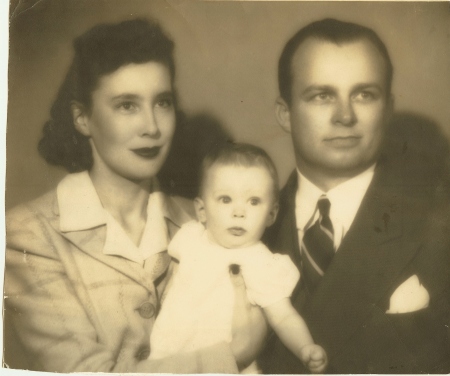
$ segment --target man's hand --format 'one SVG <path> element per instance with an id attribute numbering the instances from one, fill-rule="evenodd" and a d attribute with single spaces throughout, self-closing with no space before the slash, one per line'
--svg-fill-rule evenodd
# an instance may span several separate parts
<path id="1" fill-rule="evenodd" d="M 254 361 L 262 348 L 264 344 L 267 331 L 267 325 L 261 309 L 257 306 L 252 305 L 248 300 L 244 280 L 237 265 L 230 266 L 230 276 L 235 292 L 235 302 L 233 314 L 232 329 L 232 340 L 230 346 L 239 369 L 247 367 L 250 363 Z"/>

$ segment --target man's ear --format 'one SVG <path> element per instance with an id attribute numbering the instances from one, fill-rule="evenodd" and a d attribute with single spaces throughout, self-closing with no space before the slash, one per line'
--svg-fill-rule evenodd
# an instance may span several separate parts
<path id="1" fill-rule="evenodd" d="M 268 227 L 272 225 L 275 221 L 279 210 L 279 204 L 277 203 L 275 203 L 270 211 L 266 221 L 266 227 Z"/>
<path id="2" fill-rule="evenodd" d="M 74 125 L 78 132 L 79 132 L 83 135 L 89 137 L 90 135 L 90 131 L 88 125 L 88 118 L 86 110 L 84 105 L 79 102 L 75 101 L 71 101 L 71 109 Z"/>
<path id="3" fill-rule="evenodd" d="M 201 198 L 197 197 L 194 201 L 194 205 L 198 221 L 205 225 L 206 222 L 206 216 L 204 204 L 203 200 Z"/>
<path id="4" fill-rule="evenodd" d="M 288 133 L 292 133 L 291 132 L 290 113 L 288 104 L 286 102 L 283 98 L 279 97 L 278 97 L 276 101 L 275 113 L 277 121 L 283 130 Z"/>

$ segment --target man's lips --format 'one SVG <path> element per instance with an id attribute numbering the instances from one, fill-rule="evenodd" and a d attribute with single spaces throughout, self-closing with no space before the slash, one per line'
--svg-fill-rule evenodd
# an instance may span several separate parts
<path id="1" fill-rule="evenodd" d="M 339 148 L 344 148 L 353 147 L 359 144 L 361 137 L 357 136 L 347 136 L 345 137 L 334 137 L 325 139 L 324 141 L 334 147 Z"/>
<path id="2" fill-rule="evenodd" d="M 235 236 L 241 236 L 245 234 L 246 232 L 247 231 L 243 228 L 239 227 L 233 227 L 228 229 L 229 233 Z"/>
<path id="3" fill-rule="evenodd" d="M 159 153 L 161 149 L 161 147 L 157 146 L 159 147 L 150 147 L 152 148 L 146 147 L 142 148 L 132 149 L 133 152 L 142 158 L 151 159 L 155 158 Z"/>

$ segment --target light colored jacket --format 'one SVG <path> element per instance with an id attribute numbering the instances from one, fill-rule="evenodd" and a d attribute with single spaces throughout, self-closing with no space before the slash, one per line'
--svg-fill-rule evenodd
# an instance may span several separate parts
<path id="1" fill-rule="evenodd" d="M 146 260 L 144 266 L 121 257 L 102 253 L 106 232 L 105 225 L 78 231 L 62 232 L 60 228 L 60 214 L 56 189 L 31 202 L 21 205 L 7 213 L 7 242 L 5 276 L 5 323 L 25 352 L 23 359 L 17 353 L 11 358 L 5 357 L 6 364 L 14 368 L 24 368 L 41 371 L 72 372 L 109 372 L 234 373 L 238 371 L 228 344 L 222 343 L 191 354 L 185 354 L 159 360 L 147 360 L 150 353 L 149 337 L 159 306 L 159 301 L 173 268 L 170 256 L 165 252 L 157 253 Z M 179 197 L 166 197 L 166 223 L 171 238 L 181 225 L 192 218 L 192 206 L 190 201 Z M 6 354 L 9 346 L 16 346 L 8 343 L 9 338 L 5 338 Z"/>

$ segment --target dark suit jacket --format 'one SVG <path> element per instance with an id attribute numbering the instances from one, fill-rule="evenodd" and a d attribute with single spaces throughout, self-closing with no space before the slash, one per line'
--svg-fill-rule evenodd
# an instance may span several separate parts
<path id="1" fill-rule="evenodd" d="M 447 187 L 438 181 L 436 171 L 427 167 L 421 156 L 407 157 L 400 150 L 399 155 L 384 156 L 377 165 L 376 172 L 352 225 L 342 242 L 316 291 L 312 295 L 300 281 L 292 296 L 293 305 L 304 317 L 316 342 L 324 347 L 329 357 L 329 367 L 326 373 L 450 373 L 449 326 L 450 271 L 449 252 L 449 212 Z M 282 192 L 278 220 L 265 236 L 266 242 L 272 251 L 288 254 L 300 269 L 301 262 L 295 219 L 295 194 L 297 187 L 297 178 L 294 172 Z M 389 306 L 389 299 L 399 285 L 413 275 L 417 275 L 430 296 L 429 307 L 418 311 L 393 315 L 385 313 Z M 273 334 L 259 361 L 264 373 L 302 373 L 306 371 L 299 360 L 286 349 Z"/>

